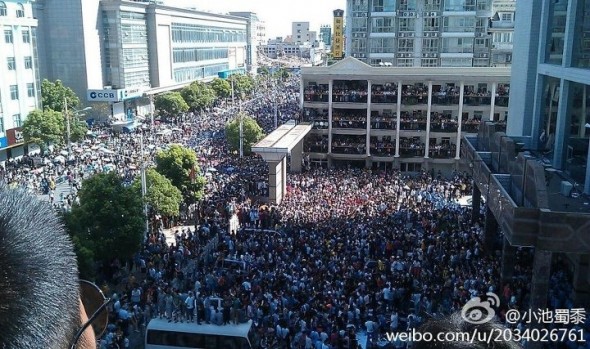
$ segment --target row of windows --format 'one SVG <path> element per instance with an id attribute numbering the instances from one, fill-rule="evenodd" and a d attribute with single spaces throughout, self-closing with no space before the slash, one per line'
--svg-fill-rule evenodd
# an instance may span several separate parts
<path id="1" fill-rule="evenodd" d="M 13 116 L 12 114 L 13 124 L 14 126 L 12 127 L 21 127 L 22 125 L 22 123 L 21 114 L 14 114 Z M 4 120 L 1 116 L 0 119 L 0 133 L 5 133 Z"/>
<path id="2" fill-rule="evenodd" d="M 5 29 L 4 31 L 4 35 L 5 43 L 13 43 L 14 41 L 13 35 L 13 31 L 10 29 Z M 22 42 L 25 43 L 30 43 L 31 40 L 30 31 L 26 29 L 25 29 L 21 31 L 22 37 Z"/>
<path id="3" fill-rule="evenodd" d="M 10 96 L 11 100 L 18 100 L 19 98 L 19 92 L 18 85 L 10 85 Z M 35 88 L 34 83 L 27 83 L 27 97 L 35 97 Z"/>
<path id="4" fill-rule="evenodd" d="M 426 67 L 435 67 L 439 66 L 454 67 L 488 67 L 490 63 L 489 58 L 476 58 L 472 59 L 468 58 L 420 58 L 418 66 Z M 371 59 L 369 63 L 373 66 L 378 66 L 382 63 L 388 62 L 393 64 L 394 63 L 399 67 L 414 67 L 415 59 L 413 58 L 399 58 L 397 59 L 393 58 L 391 59 Z M 511 59 L 511 56 L 506 56 L 503 60 L 498 58 L 494 63 L 509 63 Z"/>
<path id="5" fill-rule="evenodd" d="M 15 57 L 7 57 L 7 67 L 9 71 L 13 71 L 16 70 L 16 62 Z M 28 56 L 24 57 L 24 63 L 25 69 L 32 69 L 33 67 L 32 58 L 31 56 Z"/>
<path id="6" fill-rule="evenodd" d="M 206 27 L 198 25 L 194 25 L 179 23 L 172 23 L 172 40 L 176 43 L 193 43 L 216 42 L 246 42 L 246 31 L 237 29 L 219 28 Z"/>
<path id="7" fill-rule="evenodd" d="M 147 29 L 146 25 L 138 24 L 121 24 L 122 40 L 123 44 L 147 44 Z"/>
<path id="8" fill-rule="evenodd" d="M 194 62 L 206 60 L 223 59 L 228 58 L 228 48 L 191 48 L 189 49 L 173 49 L 173 62 L 176 63 Z"/>
<path id="9" fill-rule="evenodd" d="M 146 14 L 134 12 L 122 11 L 120 13 L 121 19 L 126 19 L 145 20 L 146 18 Z"/>
<path id="10" fill-rule="evenodd" d="M 209 77 L 216 77 L 220 71 L 223 71 L 229 69 L 229 64 L 217 64 L 215 65 L 204 66 L 196 67 L 190 67 L 174 69 L 174 73 L 175 81 L 179 83 L 188 81 L 192 81 Z"/>
<path id="11" fill-rule="evenodd" d="M 17 6 L 16 13 L 16 17 L 19 18 L 25 17 L 25 13 L 24 6 L 20 3 L 18 3 Z M 0 2 L 0 16 L 8 16 L 8 12 L 7 7 L 5 2 L 1 1 Z"/>

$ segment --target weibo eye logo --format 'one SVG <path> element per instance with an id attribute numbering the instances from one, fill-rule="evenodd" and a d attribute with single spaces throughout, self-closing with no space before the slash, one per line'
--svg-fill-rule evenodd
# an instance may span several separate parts
<path id="1" fill-rule="evenodd" d="M 482 301 L 482 297 L 475 297 L 468 301 L 463 307 L 461 313 L 462 318 L 467 322 L 474 324 L 483 324 L 493 319 L 495 312 L 494 308 L 498 307 L 500 303 L 499 297 L 493 292 L 488 292 Z"/>

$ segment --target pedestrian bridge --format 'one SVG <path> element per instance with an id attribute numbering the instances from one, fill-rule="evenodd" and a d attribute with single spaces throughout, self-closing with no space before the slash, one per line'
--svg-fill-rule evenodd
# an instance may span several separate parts
<path id="1" fill-rule="evenodd" d="M 290 164 L 291 172 L 301 172 L 302 168 L 303 148 L 303 138 L 312 130 L 312 125 L 308 123 L 302 123 L 297 125 L 294 121 L 289 121 L 276 129 L 259 142 L 252 146 L 252 151 L 260 155 L 269 164 L 269 201 L 280 204 L 286 192 L 286 173 L 287 167 L 286 160 L 288 155 L 292 156 Z"/>

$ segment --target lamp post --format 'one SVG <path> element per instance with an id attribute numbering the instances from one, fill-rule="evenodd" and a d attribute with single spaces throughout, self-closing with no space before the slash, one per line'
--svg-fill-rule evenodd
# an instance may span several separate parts
<path id="1" fill-rule="evenodd" d="M 71 134 L 70 117 L 68 111 L 67 99 L 64 96 L 64 116 L 66 120 L 67 142 L 68 152 L 68 156 L 71 155 Z M 76 109 L 72 110 L 72 115 L 76 115 L 82 112 L 87 111 L 92 109 L 93 108 L 89 106 L 84 108 L 80 110 L 76 110 Z"/>

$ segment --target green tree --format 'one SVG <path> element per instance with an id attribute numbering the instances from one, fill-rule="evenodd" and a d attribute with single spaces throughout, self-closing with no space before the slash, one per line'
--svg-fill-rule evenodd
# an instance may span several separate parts
<path id="1" fill-rule="evenodd" d="M 258 71 L 258 74 L 263 75 L 269 75 L 270 73 L 269 68 L 265 66 L 261 66 L 263 67 L 259 67 L 257 71 Z"/>
<path id="2" fill-rule="evenodd" d="M 243 123 L 243 146 L 244 154 L 250 154 L 252 146 L 259 141 L 264 138 L 264 132 L 256 120 L 242 113 Z M 239 116 L 228 123 L 225 128 L 226 137 L 227 141 L 230 146 L 230 149 L 239 151 L 240 137 L 239 127 L 240 121 L 239 122 L 240 117 Z"/>
<path id="3" fill-rule="evenodd" d="M 145 231 L 143 207 L 140 192 L 131 187 L 125 187 L 121 177 L 114 173 L 114 172 L 94 175 L 83 182 L 82 189 L 78 192 L 80 203 L 73 205 L 71 212 L 67 213 L 64 221 L 73 240 L 79 257 L 89 264 L 88 259 L 93 257 L 95 261 L 105 263 L 115 258 L 124 259 L 129 259 L 139 250 Z"/>
<path id="4" fill-rule="evenodd" d="M 170 180 L 153 169 L 148 169 L 146 172 L 146 187 L 147 185 L 146 201 L 152 208 L 157 213 L 165 216 L 174 217 L 179 215 L 179 209 L 182 202 L 182 195 L 179 189 L 172 184 Z M 141 179 L 139 178 L 132 184 L 137 191 L 141 192 Z"/>
<path id="5" fill-rule="evenodd" d="M 203 195 L 205 183 L 205 177 L 198 175 L 199 169 L 196 153 L 192 149 L 177 145 L 171 145 L 168 149 L 160 151 L 156 154 L 155 160 L 156 164 L 156 171 L 168 178 L 174 186 L 180 190 L 185 200 L 189 201 L 200 200 Z"/>
<path id="6" fill-rule="evenodd" d="M 44 79 L 41 84 L 41 93 L 43 109 L 49 109 L 60 112 L 64 111 L 64 101 L 67 101 L 68 108 L 72 109 L 76 107 L 80 104 L 80 100 L 73 90 L 62 83 L 60 79 L 54 82 Z"/>
<path id="7" fill-rule="evenodd" d="M 212 105 L 216 98 L 216 95 L 214 90 L 206 84 L 198 81 L 195 81 L 188 86 L 184 88 L 180 91 L 181 96 L 189 106 L 189 107 L 195 111 L 201 110 L 206 108 Z"/>
<path id="8" fill-rule="evenodd" d="M 243 95 L 249 95 L 253 91 L 254 85 L 254 80 L 251 76 L 243 74 L 232 74 L 228 79 L 230 87 L 233 80 L 234 94 L 235 98 L 239 98 Z"/>
<path id="9" fill-rule="evenodd" d="M 84 139 L 87 134 L 88 129 L 87 124 L 85 121 L 81 121 L 76 117 L 72 117 L 70 121 L 70 140 L 73 142 L 78 142 Z M 67 126 L 63 126 L 65 127 L 67 128 Z M 67 134 L 67 129 L 66 131 Z"/>
<path id="10" fill-rule="evenodd" d="M 230 83 L 226 80 L 218 78 L 214 78 L 211 82 L 210 85 L 211 87 L 215 92 L 218 98 L 227 98 L 231 96 L 231 87 Z"/>
<path id="11" fill-rule="evenodd" d="M 62 113 L 49 109 L 43 111 L 39 110 L 34 110 L 30 112 L 22 126 L 23 135 L 26 142 L 31 142 L 36 144 L 40 147 L 42 152 L 46 150 L 48 145 L 52 144 L 59 145 L 63 144 L 64 139 L 65 125 L 64 119 Z"/>
<path id="12" fill-rule="evenodd" d="M 183 113 L 189 111 L 189 106 L 182 96 L 179 92 L 169 92 L 157 96 L 154 102 L 155 108 L 161 111 L 167 116 L 171 116 L 176 117 L 179 113 Z"/>

